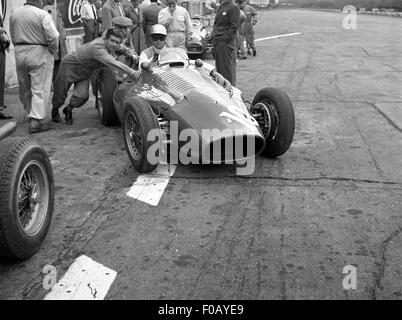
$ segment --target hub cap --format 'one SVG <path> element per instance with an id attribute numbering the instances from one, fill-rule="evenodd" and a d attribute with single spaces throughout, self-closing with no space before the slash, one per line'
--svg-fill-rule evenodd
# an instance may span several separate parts
<path id="1" fill-rule="evenodd" d="M 34 236 L 40 232 L 46 217 L 48 209 L 50 192 L 49 194 L 49 181 L 44 167 L 40 162 L 33 160 L 28 163 L 23 170 L 18 183 L 17 198 L 18 221 L 21 228 L 27 236 Z"/>
<path id="2" fill-rule="evenodd" d="M 276 136 L 279 123 L 278 115 L 274 104 L 270 101 L 265 99 L 259 101 L 251 107 L 251 112 L 255 117 L 264 135 L 267 140 L 273 140 Z"/>
<path id="3" fill-rule="evenodd" d="M 132 111 L 127 114 L 126 121 L 126 135 L 125 133 L 127 145 L 130 153 L 135 160 L 139 160 L 140 158 L 142 146 L 142 138 L 140 133 L 140 129 L 137 117 L 135 115 Z"/>

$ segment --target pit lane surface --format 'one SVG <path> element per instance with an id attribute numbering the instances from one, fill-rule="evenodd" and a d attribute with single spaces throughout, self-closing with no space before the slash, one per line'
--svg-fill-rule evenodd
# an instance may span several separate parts
<path id="1" fill-rule="evenodd" d="M 255 38 L 300 32 L 298 36 L 257 42 L 258 57 L 238 62 L 238 86 L 250 100 L 261 86 L 277 86 L 285 89 L 294 103 L 296 118 L 295 140 L 288 153 L 276 160 L 257 158 L 254 175 L 238 178 L 232 166 L 178 166 L 156 208 L 125 195 L 138 176 L 131 166 L 125 151 L 120 127 L 106 128 L 99 125 L 93 100 L 80 110 L 74 110 L 74 126 L 54 125 L 55 130 L 34 136 L 49 152 L 55 176 L 56 198 L 53 224 L 41 250 L 35 257 L 21 264 L 0 264 L 0 299 L 42 299 L 47 292 L 42 286 L 44 265 L 56 266 L 60 278 L 77 257 L 83 254 L 117 272 L 117 276 L 105 299 L 399 299 L 402 294 L 401 268 L 402 148 L 402 66 L 400 34 L 402 19 L 372 16 L 358 16 L 357 30 L 344 30 L 342 26 L 343 14 L 297 10 L 260 12 Z M 357 289 L 346 291 L 342 286 L 345 265 L 357 266 Z M 20 109 L 16 95 L 6 96 L 10 114 Z M 28 124 L 19 113 L 20 127 L 18 135 L 26 134 Z"/>

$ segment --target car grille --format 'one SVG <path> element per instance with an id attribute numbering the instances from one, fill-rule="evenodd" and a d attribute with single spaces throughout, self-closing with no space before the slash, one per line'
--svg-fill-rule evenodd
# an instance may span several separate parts
<path id="1" fill-rule="evenodd" d="M 169 89 L 172 89 L 177 92 L 183 95 L 187 94 L 195 89 L 195 86 L 179 77 L 175 74 L 174 73 L 169 71 L 164 71 L 166 72 L 161 72 L 159 75 L 163 82 L 165 82 Z"/>

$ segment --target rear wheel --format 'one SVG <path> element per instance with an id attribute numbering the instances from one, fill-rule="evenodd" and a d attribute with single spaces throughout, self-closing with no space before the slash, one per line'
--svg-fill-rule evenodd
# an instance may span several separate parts
<path id="1" fill-rule="evenodd" d="M 96 106 L 101 123 L 105 126 L 111 126 L 119 124 L 119 120 L 114 107 L 113 96 L 115 90 L 117 86 L 115 78 L 111 70 L 107 69 L 103 69 L 99 74 L 97 78 L 96 102 Z"/>
<path id="2" fill-rule="evenodd" d="M 160 134 L 158 121 L 148 102 L 141 98 L 136 97 L 129 102 L 127 104 L 124 111 L 123 130 L 125 144 L 128 155 L 136 171 L 143 173 L 154 171 L 158 165 L 159 155 L 159 150 L 157 147 L 155 153 L 153 153 L 153 160 L 148 157 L 148 150 L 157 143 L 159 144 Z M 157 141 L 147 141 L 148 133 L 152 130 L 156 130 Z"/>
<path id="3" fill-rule="evenodd" d="M 0 142 L 0 257 L 10 260 L 22 260 L 27 259 L 37 252 L 46 236 L 52 219 L 54 200 L 54 186 L 52 168 L 46 152 L 36 143 L 27 138 L 10 138 Z"/>
<path id="4" fill-rule="evenodd" d="M 264 88 L 258 92 L 253 101 L 250 111 L 257 121 L 263 133 L 266 140 L 266 144 L 264 149 L 262 155 L 273 158 L 284 154 L 289 148 L 293 140 L 295 125 L 294 112 L 292 104 L 288 96 L 283 90 L 275 88 Z"/>

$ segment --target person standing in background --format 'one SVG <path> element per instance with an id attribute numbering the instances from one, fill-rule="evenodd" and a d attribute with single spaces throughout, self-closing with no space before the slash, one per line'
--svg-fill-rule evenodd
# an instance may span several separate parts
<path id="1" fill-rule="evenodd" d="M 85 0 L 82 5 L 81 10 L 81 19 L 83 23 L 84 31 L 84 43 L 86 43 L 90 42 L 98 37 L 98 19 L 97 12 L 96 8 L 94 4 L 94 0 Z"/>
<path id="2" fill-rule="evenodd" d="M 4 104 L 5 77 L 6 57 L 5 51 L 9 48 L 10 44 L 10 41 L 6 32 L 3 28 L 3 19 L 1 13 L 0 16 L 0 119 L 9 119 L 13 118 L 13 117 L 4 113 L 3 111 L 6 107 Z"/>
<path id="3" fill-rule="evenodd" d="M 95 3 L 96 11 L 98 19 L 98 21 L 97 19 L 98 25 L 97 30 L 98 36 L 101 36 L 102 34 L 102 9 L 103 5 L 102 0 L 96 0 Z"/>
<path id="4" fill-rule="evenodd" d="M 52 81 L 54 87 L 55 81 L 60 64 L 63 57 L 67 54 L 66 33 L 62 17 L 60 12 L 54 4 L 54 0 L 45 0 L 43 9 L 50 14 L 58 32 L 59 32 L 59 42 L 58 51 L 54 55 L 54 67 Z"/>
<path id="5" fill-rule="evenodd" d="M 177 0 L 167 0 L 168 6 L 160 11 L 158 17 L 158 23 L 164 25 L 167 30 L 166 46 L 169 48 L 172 47 L 178 47 L 182 48 L 186 51 L 186 43 L 191 40 L 193 31 L 192 30 L 192 25 L 190 17 L 186 9 L 180 6 L 177 6 Z"/>
<path id="6" fill-rule="evenodd" d="M 250 55 L 251 54 L 251 50 L 254 57 L 255 57 L 257 53 L 256 48 L 254 42 L 254 26 L 257 22 L 257 13 L 255 9 L 250 5 L 245 2 L 244 2 L 242 10 L 243 10 L 246 16 L 246 18 L 244 24 L 244 31 L 246 39 L 247 47 L 247 51 Z"/>
<path id="7" fill-rule="evenodd" d="M 212 33 L 212 39 L 215 55 L 216 71 L 229 80 L 232 85 L 236 85 L 236 38 L 237 32 L 240 22 L 240 8 L 231 0 L 221 0 L 221 4 L 217 9 L 215 20 Z"/>
<path id="8" fill-rule="evenodd" d="M 16 65 L 19 88 L 19 97 L 29 118 L 30 124 L 29 129 L 30 133 L 35 133 L 51 129 L 43 122 L 46 116 L 46 111 L 49 99 L 54 65 L 54 54 L 58 51 L 59 38 L 59 34 L 53 21 L 51 15 L 42 9 L 43 5 L 43 0 L 28 0 L 24 5 L 15 9 L 10 17 L 10 33 L 11 39 L 15 47 L 15 53 Z"/>
<path id="9" fill-rule="evenodd" d="M 123 6 L 126 16 L 132 20 L 133 24 L 131 31 L 131 38 L 134 49 L 138 55 L 146 48 L 145 41 L 145 37 L 143 29 L 143 16 L 141 11 L 139 7 L 139 0 L 131 0 L 131 2 L 125 3 Z"/>
<path id="10" fill-rule="evenodd" d="M 151 4 L 146 7 L 142 10 L 143 18 L 143 29 L 145 33 L 146 41 L 146 46 L 149 47 L 151 46 L 150 31 L 153 25 L 158 24 L 158 16 L 159 12 L 162 8 L 158 5 L 157 0 L 151 0 Z"/>
<path id="11" fill-rule="evenodd" d="M 104 4 L 102 10 L 102 33 L 103 33 L 107 30 L 113 27 L 112 20 L 114 18 L 120 16 L 124 17 L 125 15 L 124 10 L 120 1 L 121 0 L 107 0 Z"/>
<path id="12" fill-rule="evenodd" d="M 245 0 L 239 0 L 236 2 L 240 9 L 240 24 L 238 29 L 236 41 L 237 41 L 237 55 L 238 59 L 247 59 L 247 52 L 245 47 L 244 44 L 245 39 L 244 24 L 246 17 L 246 16 L 242 9 L 244 8 Z"/>

